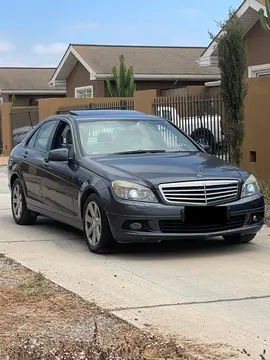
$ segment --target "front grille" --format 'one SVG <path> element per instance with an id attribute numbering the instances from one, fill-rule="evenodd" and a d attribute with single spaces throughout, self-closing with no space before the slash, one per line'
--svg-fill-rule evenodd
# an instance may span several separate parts
<path id="1" fill-rule="evenodd" d="M 159 221 L 160 231 L 163 233 L 181 234 L 202 233 L 212 233 L 222 231 L 230 230 L 240 228 L 244 225 L 245 219 L 245 215 L 241 215 L 237 216 L 232 216 L 226 223 L 220 224 L 211 224 L 201 225 L 193 224 L 195 225 L 189 224 L 185 224 L 178 220 L 163 220 Z"/>
<path id="2" fill-rule="evenodd" d="M 159 185 L 159 189 L 165 201 L 169 203 L 176 204 L 208 205 L 231 202 L 237 199 L 239 191 L 239 182 L 236 180 L 211 180 L 207 181 L 196 181 L 184 182 L 176 183 L 164 184 Z"/>

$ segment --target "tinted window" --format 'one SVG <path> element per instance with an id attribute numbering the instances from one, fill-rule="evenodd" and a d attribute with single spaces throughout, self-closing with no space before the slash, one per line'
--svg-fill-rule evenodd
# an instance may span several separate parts
<path id="1" fill-rule="evenodd" d="M 65 122 L 63 122 L 61 121 L 56 132 L 51 148 L 52 149 L 64 148 L 68 148 L 68 149 L 72 146 L 73 142 L 71 134 L 71 130 L 70 125 Z"/>
<path id="2" fill-rule="evenodd" d="M 53 132 L 56 122 L 57 121 L 51 121 L 46 123 L 40 128 L 34 147 L 34 148 L 39 151 L 47 151 L 48 142 Z"/>
<path id="3" fill-rule="evenodd" d="M 93 121 L 87 121 L 79 122 L 79 128 L 81 144 L 85 152 L 90 155 L 101 154 L 110 154 L 120 152 L 143 150 L 160 150 L 168 152 L 173 151 L 198 151 L 197 147 L 179 130 L 173 126 L 170 122 L 163 120 L 107 120 Z"/>
<path id="4" fill-rule="evenodd" d="M 38 136 L 39 130 L 37 130 L 28 141 L 26 145 L 27 147 L 32 148 L 34 147 L 37 136 Z"/>

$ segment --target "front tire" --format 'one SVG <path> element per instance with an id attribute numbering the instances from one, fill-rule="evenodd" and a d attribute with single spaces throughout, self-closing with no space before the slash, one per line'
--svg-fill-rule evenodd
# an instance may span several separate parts
<path id="1" fill-rule="evenodd" d="M 35 224 L 37 216 L 37 214 L 33 212 L 28 210 L 24 193 L 22 185 L 20 180 L 16 179 L 13 184 L 12 186 L 11 195 L 11 206 L 12 210 L 13 218 L 16 224 L 21 225 L 31 225 Z"/>
<path id="2" fill-rule="evenodd" d="M 114 242 L 111 232 L 106 213 L 100 197 L 95 194 L 91 194 L 88 198 L 86 202 L 84 207 L 83 220 L 85 239 L 88 247 L 91 252 L 101 254 L 108 253 L 112 250 Z"/>
<path id="3" fill-rule="evenodd" d="M 236 235 L 228 236 L 224 236 L 224 239 L 227 243 L 232 244 L 245 244 L 250 242 L 255 238 L 257 234 L 253 234 L 243 235 L 238 234 Z"/>

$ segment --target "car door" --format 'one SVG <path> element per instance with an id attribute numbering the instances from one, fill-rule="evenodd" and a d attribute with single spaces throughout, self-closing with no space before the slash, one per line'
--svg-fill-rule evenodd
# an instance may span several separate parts
<path id="1" fill-rule="evenodd" d="M 47 148 L 50 138 L 57 123 L 56 119 L 55 121 L 49 121 L 45 123 L 35 131 L 27 142 L 23 150 L 22 160 L 20 165 L 21 171 L 22 176 L 25 184 L 26 190 L 26 194 L 27 202 L 32 205 L 40 207 L 43 202 L 41 191 L 41 180 L 43 169 L 43 163 L 44 159 L 47 155 Z"/>
<path id="2" fill-rule="evenodd" d="M 78 214 L 76 213 L 74 205 L 74 199 L 78 197 L 79 189 L 77 184 L 76 177 L 78 166 L 74 160 L 64 162 L 58 162 L 48 161 L 46 165 L 46 171 L 45 171 L 41 181 L 41 190 L 45 206 L 48 211 L 62 217 L 66 217 L 74 219 Z M 53 138 L 51 149 L 56 149 L 60 147 L 65 147 L 69 149 L 69 154 L 71 158 L 74 158 L 74 139 L 70 123 L 64 120 L 59 123 Z"/>

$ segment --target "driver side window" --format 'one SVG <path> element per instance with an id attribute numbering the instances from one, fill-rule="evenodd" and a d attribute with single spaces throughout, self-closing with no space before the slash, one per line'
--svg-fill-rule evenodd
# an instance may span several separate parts
<path id="1" fill-rule="evenodd" d="M 69 157 L 74 157 L 74 146 L 71 129 L 69 124 L 63 121 L 61 121 L 59 126 L 56 132 L 56 134 L 52 145 L 52 149 L 67 148 L 69 152 Z"/>

